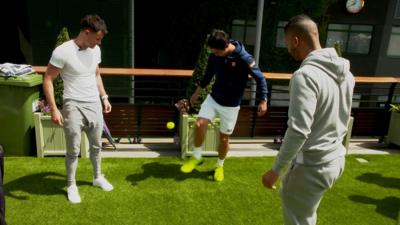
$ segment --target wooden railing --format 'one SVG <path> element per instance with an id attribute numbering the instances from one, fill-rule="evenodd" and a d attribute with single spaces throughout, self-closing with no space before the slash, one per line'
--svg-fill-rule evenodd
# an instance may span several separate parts
<path id="1" fill-rule="evenodd" d="M 110 76 L 114 75 L 123 76 L 156 76 L 179 77 L 192 77 L 193 70 L 168 69 L 161 69 L 127 68 L 100 68 L 100 72 L 102 75 L 106 75 Z M 377 75 L 373 77 L 369 76 L 355 76 L 356 83 L 400 83 L 400 77 L 386 76 L 379 76 Z M 289 73 L 277 73 L 263 72 L 264 76 L 268 79 L 275 80 L 289 80 L 293 74 Z M 33 66 L 34 70 L 39 73 L 45 73 L 47 66 Z"/>
<path id="2" fill-rule="evenodd" d="M 171 120 L 176 121 L 178 117 L 175 109 L 172 104 L 167 105 L 135 104 L 127 104 L 115 104 L 112 113 L 105 116 L 106 121 L 110 128 L 111 132 L 117 136 L 134 138 L 134 141 L 139 142 L 142 136 L 173 136 L 176 131 L 165 129 L 165 123 Z M 380 90 L 387 99 L 382 103 L 385 107 L 356 107 L 352 109 L 352 114 L 355 119 L 353 127 L 353 135 L 357 135 L 380 136 L 381 138 L 386 134 L 389 121 L 389 106 L 395 94 L 396 86 L 400 81 L 400 77 L 384 76 L 355 76 L 356 85 L 360 87 L 367 85 L 369 89 L 374 86 L 385 85 L 385 90 Z M 248 106 L 242 106 L 235 131 L 234 136 L 245 136 L 249 137 L 271 135 L 283 135 L 286 129 L 287 113 L 287 107 L 270 107 L 266 116 L 260 118 L 256 116 L 256 107 Z M 114 68 L 100 68 L 100 73 L 105 76 L 127 76 L 150 77 L 180 78 L 191 78 L 193 70 L 165 69 Z M 274 73 L 266 72 L 264 75 L 268 81 L 280 80 L 287 81 L 291 78 L 292 74 L 288 73 Z M 43 66 L 34 66 L 35 71 L 39 73 L 44 73 L 47 67 Z M 362 100 L 358 99 L 362 104 L 369 100 Z M 379 105 L 377 99 L 372 105 Z M 376 97 L 371 94 L 370 98 Z"/>

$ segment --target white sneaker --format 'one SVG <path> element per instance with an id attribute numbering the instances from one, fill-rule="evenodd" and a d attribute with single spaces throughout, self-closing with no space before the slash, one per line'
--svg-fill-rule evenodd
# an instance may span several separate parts
<path id="1" fill-rule="evenodd" d="M 107 181 L 103 175 L 100 175 L 98 178 L 93 180 L 93 186 L 101 187 L 104 191 L 109 191 L 113 190 L 113 186 Z"/>
<path id="2" fill-rule="evenodd" d="M 76 185 L 70 185 L 67 189 L 68 200 L 72 203 L 75 204 L 77 204 L 81 202 L 81 199 L 79 194 L 78 189 Z"/>

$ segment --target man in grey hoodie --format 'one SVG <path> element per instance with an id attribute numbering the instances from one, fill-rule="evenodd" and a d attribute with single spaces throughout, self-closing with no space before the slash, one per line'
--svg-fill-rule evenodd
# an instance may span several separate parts
<path id="1" fill-rule="evenodd" d="M 349 70 L 350 66 L 348 61 L 338 56 L 333 48 L 321 48 L 319 40 L 318 28 L 315 22 L 307 16 L 299 15 L 292 18 L 285 27 L 285 40 L 289 54 L 297 60 L 302 61 L 300 68 L 295 72 L 290 82 L 290 98 L 288 127 L 279 153 L 272 168 L 263 175 L 262 180 L 265 187 L 275 189 L 274 185 L 284 169 L 288 167 L 285 176 L 283 176 L 280 191 L 285 224 L 316 224 L 317 217 L 316 212 L 324 193 L 330 189 L 343 172 L 345 161 L 345 148 L 342 141 L 347 131 L 347 125 L 350 118 L 353 90 L 355 82 L 352 74 Z"/>

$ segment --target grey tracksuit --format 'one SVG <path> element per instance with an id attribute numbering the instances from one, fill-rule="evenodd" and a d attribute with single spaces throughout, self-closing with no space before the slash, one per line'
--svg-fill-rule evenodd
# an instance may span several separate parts
<path id="1" fill-rule="evenodd" d="M 347 60 L 338 56 L 333 48 L 313 50 L 303 61 L 300 67 L 294 74 L 290 82 L 290 98 L 288 127 L 279 153 L 273 166 L 275 172 L 279 173 L 290 164 L 287 172 L 282 180 L 281 193 L 285 224 L 316 224 L 316 211 L 325 191 L 329 189 L 340 176 L 344 168 L 344 162 L 345 148 L 342 144 L 343 137 L 345 136 L 350 115 L 353 91 L 355 82 L 352 74 L 349 70 L 350 66 Z"/>

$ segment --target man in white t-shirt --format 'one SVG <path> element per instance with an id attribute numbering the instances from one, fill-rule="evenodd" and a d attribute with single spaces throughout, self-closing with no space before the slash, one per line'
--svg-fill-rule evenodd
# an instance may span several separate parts
<path id="1" fill-rule="evenodd" d="M 88 136 L 89 142 L 90 157 L 93 167 L 93 185 L 101 188 L 105 191 L 110 191 L 114 188 L 104 177 L 101 173 L 101 137 L 103 129 L 103 116 L 102 111 L 104 107 L 104 113 L 111 113 L 111 105 L 106 94 L 99 71 L 98 65 L 101 61 L 101 51 L 99 47 L 104 36 L 107 32 L 107 28 L 105 22 L 97 15 L 86 15 L 81 21 L 80 27 L 80 32 L 76 38 L 66 42 L 56 48 L 53 52 L 44 77 L 43 84 L 44 93 L 51 110 L 51 118 L 54 123 L 64 127 L 67 149 L 66 157 L 67 183 L 67 190 L 68 198 L 71 203 L 80 203 L 81 199 L 76 184 L 75 178 L 78 161 L 77 159 L 80 151 L 81 135 L 81 131 L 84 130 Z M 55 104 L 53 81 L 60 74 L 64 84 L 63 103 L 62 114 Z"/>

